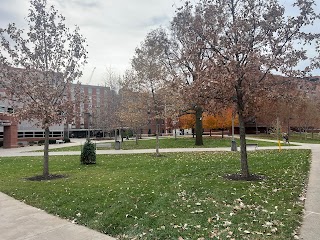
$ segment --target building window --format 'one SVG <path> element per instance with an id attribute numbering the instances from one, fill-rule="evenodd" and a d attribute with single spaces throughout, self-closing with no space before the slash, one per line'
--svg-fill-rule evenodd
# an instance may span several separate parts
<path id="1" fill-rule="evenodd" d="M 35 137 L 39 137 L 40 138 L 44 137 L 44 132 L 35 132 Z"/>
<path id="2" fill-rule="evenodd" d="M 30 137 L 28 138 L 32 137 L 30 138 L 34 137 L 34 132 L 25 132 L 25 137 Z"/>
<path id="3" fill-rule="evenodd" d="M 62 137 L 63 136 L 63 132 L 52 132 L 52 136 L 55 137 Z"/>

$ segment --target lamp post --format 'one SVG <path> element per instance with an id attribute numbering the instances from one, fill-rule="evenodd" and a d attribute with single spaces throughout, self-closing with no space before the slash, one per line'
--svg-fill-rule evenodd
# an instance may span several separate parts
<path id="1" fill-rule="evenodd" d="M 87 139 L 90 139 L 90 120 L 91 114 L 88 112 L 86 112 L 85 115 L 87 115 L 88 126 L 86 127 L 88 127 L 87 134 Z"/>
<path id="2" fill-rule="evenodd" d="M 177 138 L 177 134 L 176 129 L 178 121 L 176 118 L 175 120 L 171 121 L 173 122 L 174 134 L 175 140 Z"/>
<path id="3" fill-rule="evenodd" d="M 232 136 L 231 147 L 231 151 L 237 151 L 237 147 L 236 142 L 234 138 L 234 119 L 235 115 L 233 110 L 232 115 Z"/>
<path id="4" fill-rule="evenodd" d="M 290 120 L 292 120 L 292 118 L 290 117 L 288 117 L 288 123 L 287 130 L 288 138 L 290 135 Z"/>

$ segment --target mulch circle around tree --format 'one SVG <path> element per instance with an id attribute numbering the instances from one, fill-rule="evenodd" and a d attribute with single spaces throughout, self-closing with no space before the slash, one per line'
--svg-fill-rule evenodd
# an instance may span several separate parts
<path id="1" fill-rule="evenodd" d="M 156 153 L 155 153 L 150 156 L 155 157 L 166 157 L 166 155 L 162 154 L 156 155 Z"/>
<path id="2" fill-rule="evenodd" d="M 236 174 L 228 174 L 224 176 L 222 176 L 226 179 L 236 181 L 262 181 L 266 179 L 266 176 L 254 174 L 250 174 L 248 178 L 245 177 L 239 173 L 234 173 Z"/>
<path id="3" fill-rule="evenodd" d="M 45 181 L 59 179 L 63 178 L 67 178 L 67 175 L 51 174 L 50 175 L 46 177 L 42 175 L 32 176 L 34 177 L 25 178 L 26 180 L 33 181 Z"/>

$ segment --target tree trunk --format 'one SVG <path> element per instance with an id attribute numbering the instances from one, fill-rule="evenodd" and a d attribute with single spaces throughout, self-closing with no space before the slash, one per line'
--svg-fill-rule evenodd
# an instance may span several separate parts
<path id="1" fill-rule="evenodd" d="M 299 130 L 299 134 L 301 139 L 302 132 L 302 128 L 300 126 Z"/>
<path id="2" fill-rule="evenodd" d="M 305 141 L 307 138 L 307 133 L 308 135 L 307 131 L 307 128 L 305 128 Z"/>
<path id="3" fill-rule="evenodd" d="M 159 149 L 159 127 L 158 120 L 156 120 L 156 155 L 157 157 L 160 156 Z"/>
<path id="4" fill-rule="evenodd" d="M 196 134 L 196 138 L 195 145 L 200 146 L 204 145 L 203 144 L 203 140 L 202 133 L 203 135 L 202 118 L 202 107 L 197 107 L 195 108 L 196 114 L 196 128 L 195 130 Z"/>
<path id="5" fill-rule="evenodd" d="M 237 90 L 237 105 L 239 124 L 240 138 L 241 158 L 241 173 L 242 177 L 246 179 L 250 177 L 249 170 L 247 156 L 246 141 L 245 126 L 244 115 L 243 117 L 244 111 L 243 93 L 240 85 L 236 90 Z"/>
<path id="6" fill-rule="evenodd" d="M 210 129 L 210 138 L 212 135 L 212 129 Z"/>
<path id="7" fill-rule="evenodd" d="M 224 129 L 222 129 L 222 138 L 224 138 Z"/>
<path id="8" fill-rule="evenodd" d="M 43 176 L 44 178 L 48 178 L 49 176 L 49 133 L 50 135 L 49 127 L 46 127 L 45 130 L 45 136 L 44 151 L 43 168 Z"/>
<path id="9" fill-rule="evenodd" d="M 123 144 L 124 138 L 124 132 L 122 128 L 121 129 L 120 131 L 121 135 L 121 141 Z"/>
<path id="10" fill-rule="evenodd" d="M 243 114 L 239 112 L 239 121 L 240 139 L 241 157 L 241 174 L 244 178 L 248 178 L 250 176 L 249 171 L 248 163 L 247 158 L 246 140 L 245 131 L 245 124 L 243 116 Z"/>
<path id="11" fill-rule="evenodd" d="M 135 137 L 135 142 L 137 146 L 138 144 L 138 140 L 139 134 L 138 133 L 138 129 L 135 129 L 136 134 Z"/>

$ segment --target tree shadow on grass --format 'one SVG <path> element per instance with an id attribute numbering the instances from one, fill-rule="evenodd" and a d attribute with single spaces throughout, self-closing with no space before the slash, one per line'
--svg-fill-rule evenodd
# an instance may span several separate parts
<path id="1" fill-rule="evenodd" d="M 252 174 L 249 175 L 249 177 L 245 177 L 240 173 L 237 173 L 233 174 L 229 174 L 222 176 L 226 179 L 236 181 L 262 181 L 266 179 L 267 177 L 262 175 Z"/>
<path id="2" fill-rule="evenodd" d="M 25 178 L 26 180 L 31 181 L 46 181 L 58 179 L 65 178 L 69 177 L 66 175 L 55 174 L 51 174 L 48 176 L 39 175 L 27 178 Z"/>

